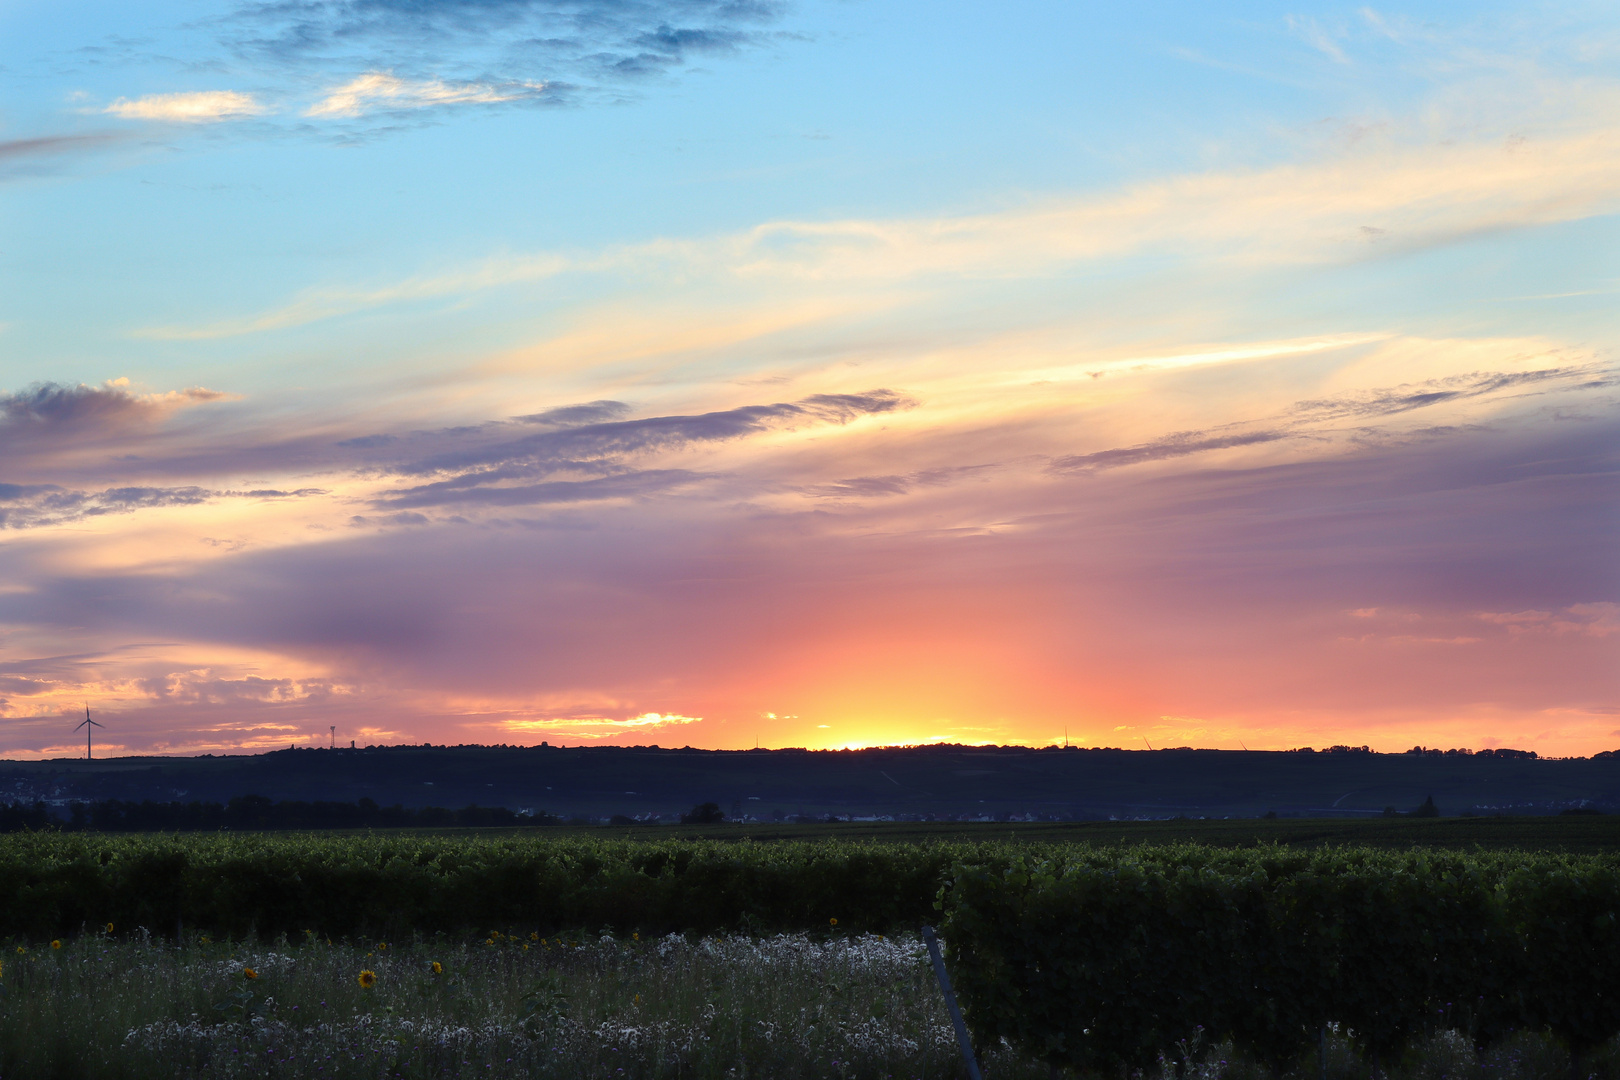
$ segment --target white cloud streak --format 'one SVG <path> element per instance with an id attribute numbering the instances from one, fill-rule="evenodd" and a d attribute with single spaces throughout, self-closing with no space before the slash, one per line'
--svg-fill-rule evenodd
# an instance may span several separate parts
<path id="1" fill-rule="evenodd" d="M 253 316 L 198 326 L 168 326 L 145 328 L 133 332 L 136 337 L 163 340 L 209 340 L 300 326 L 329 318 L 403 302 L 466 294 L 500 286 L 552 277 L 576 265 L 565 256 L 544 253 L 532 256 L 492 259 L 482 264 L 444 274 L 419 276 L 371 289 L 310 289 L 285 306 Z"/>
<path id="2" fill-rule="evenodd" d="M 306 117 L 327 119 L 359 117 L 371 111 L 421 108 L 454 104 L 498 103 L 541 92 L 546 85 L 525 83 L 514 89 L 499 89 L 488 84 L 472 83 L 449 83 L 439 80 L 405 80 L 386 72 L 367 72 L 334 89 L 304 112 Z"/>
<path id="3" fill-rule="evenodd" d="M 312 289 L 289 304 L 251 317 L 202 326 L 145 328 L 137 336 L 161 338 L 213 338 L 283 328 L 405 300 L 460 294 L 570 271 L 811 282 L 843 287 L 934 278 L 1019 278 L 1053 274 L 1075 264 L 1154 250 L 1228 266 L 1280 266 L 1346 262 L 1442 244 L 1489 232 L 1569 222 L 1620 210 L 1620 94 L 1591 92 L 1584 114 L 1568 117 L 1561 130 L 1528 139 L 1364 141 L 1344 151 L 1261 170 L 1182 175 L 1109 194 L 1072 197 L 989 214 L 929 218 L 767 222 L 742 233 L 692 240 L 663 239 L 586 254 L 536 253 L 370 289 Z"/>
<path id="4" fill-rule="evenodd" d="M 102 112 L 124 118 L 183 123 L 205 123 L 265 114 L 272 110 L 250 94 L 234 91 L 200 91 L 150 95 L 134 99 L 121 98 L 106 107 Z"/>
<path id="5" fill-rule="evenodd" d="M 653 730 L 701 722 L 702 718 L 673 714 L 650 712 L 622 720 L 590 718 L 555 720 L 508 720 L 503 726 L 508 730 L 530 734 L 548 734 L 553 736 L 586 739 L 608 738 L 634 730 Z"/>
<path id="6" fill-rule="evenodd" d="M 1339 64 L 1348 64 L 1349 60 L 1343 51 L 1328 33 L 1315 19 L 1290 15 L 1286 19 L 1287 25 L 1311 46 Z"/>

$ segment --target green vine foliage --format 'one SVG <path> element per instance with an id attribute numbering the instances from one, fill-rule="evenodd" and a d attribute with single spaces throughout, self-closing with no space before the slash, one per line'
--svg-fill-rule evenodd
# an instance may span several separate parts
<path id="1" fill-rule="evenodd" d="M 1620 857 L 1610 855 L 1167 845 L 1120 848 L 1002 843 L 744 842 L 403 834 L 98 834 L 41 832 L 0 836 L 0 937 L 46 942 L 114 922 L 121 933 L 205 933 L 238 939 L 282 934 L 405 940 L 417 935 L 521 932 L 897 932 L 940 919 L 952 976 L 975 1034 L 1063 1065 L 1109 1070 L 1151 1066 L 1168 1047 L 1228 1039 L 1272 1064 L 1293 1063 L 1327 1023 L 1337 1023 L 1387 1062 L 1408 1043 L 1435 1030 L 1460 1030 L 1485 1043 L 1518 1029 L 1551 1030 L 1578 1051 L 1620 1033 Z"/>
<path id="2" fill-rule="evenodd" d="M 940 897 L 952 975 L 978 1040 L 1001 1040 L 1059 1065 L 1112 1071 L 1149 1066 L 1165 1048 L 1185 1040 L 1230 1038 L 1243 1049 L 1278 1066 L 1299 1059 L 1329 1022 L 1351 1031 L 1373 1055 L 1390 1055 L 1415 1038 L 1439 1029 L 1461 1029 L 1484 1041 L 1518 1028 L 1549 1029 L 1576 1048 L 1590 1047 L 1620 1032 L 1620 870 L 1612 857 L 1508 854 L 1394 853 L 1339 849 L 1305 853 L 1269 847 L 1239 851 L 1185 846 L 1025 856 L 956 864 Z"/>
<path id="3" fill-rule="evenodd" d="M 40 832 L 0 836 L 0 935 L 36 941 L 71 935 L 106 922 L 169 937 L 182 929 L 233 938 L 314 932 L 323 937 L 365 936 L 402 939 L 441 932 L 482 934 L 493 928 L 559 931 L 685 932 L 826 930 L 834 917 L 841 932 L 913 930 L 932 916 L 931 903 L 949 867 L 979 849 L 973 844 L 777 843 L 600 840 L 591 838 L 432 836 L 402 834 L 99 834 Z"/>

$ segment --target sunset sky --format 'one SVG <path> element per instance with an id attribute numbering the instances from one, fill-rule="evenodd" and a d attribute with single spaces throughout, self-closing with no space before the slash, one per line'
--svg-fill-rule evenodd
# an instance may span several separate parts
<path id="1" fill-rule="evenodd" d="M 1620 17 L 1613 4 L 967 4 L 936 0 L 195 0 L 142 3 L 0 0 L 0 757 L 82 755 L 73 724 L 93 710 L 101 753 L 202 753 L 345 741 L 842 747 L 935 741 L 1140 747 L 1511 746 L 1560 756 L 1620 747 Z"/>

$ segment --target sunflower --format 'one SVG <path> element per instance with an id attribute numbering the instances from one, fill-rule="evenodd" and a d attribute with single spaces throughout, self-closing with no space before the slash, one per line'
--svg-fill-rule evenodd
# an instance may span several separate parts
<path id="1" fill-rule="evenodd" d="M 243 970 L 244 977 L 249 980 L 253 980 L 258 978 L 258 974 L 255 969 L 246 966 Z"/>
<path id="2" fill-rule="evenodd" d="M 437 961 L 433 961 L 431 965 L 431 970 L 434 975 L 443 975 L 443 966 L 441 962 Z"/>
<path id="3" fill-rule="evenodd" d="M 114 932 L 114 923 L 108 922 L 105 927 L 105 932 L 110 935 Z"/>
<path id="4" fill-rule="evenodd" d="M 53 939 L 51 943 L 51 948 L 54 950 L 60 950 L 63 946 L 61 939 Z"/>
<path id="5" fill-rule="evenodd" d="M 830 926 L 836 927 L 838 924 L 838 919 L 835 917 L 831 917 L 829 921 Z"/>
<path id="6" fill-rule="evenodd" d="M 377 979 L 375 972 L 369 969 L 365 969 L 360 972 L 357 980 L 362 989 L 369 990 L 375 986 Z"/>

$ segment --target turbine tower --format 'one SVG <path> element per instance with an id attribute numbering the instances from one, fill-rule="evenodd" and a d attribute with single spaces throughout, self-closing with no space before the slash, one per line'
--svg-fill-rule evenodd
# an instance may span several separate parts
<path id="1" fill-rule="evenodd" d="M 82 728 L 86 729 L 87 745 L 87 761 L 93 758 L 92 748 L 92 743 L 93 727 L 105 726 L 91 719 L 88 705 L 86 703 L 86 719 L 76 726 L 75 730 Z"/>

